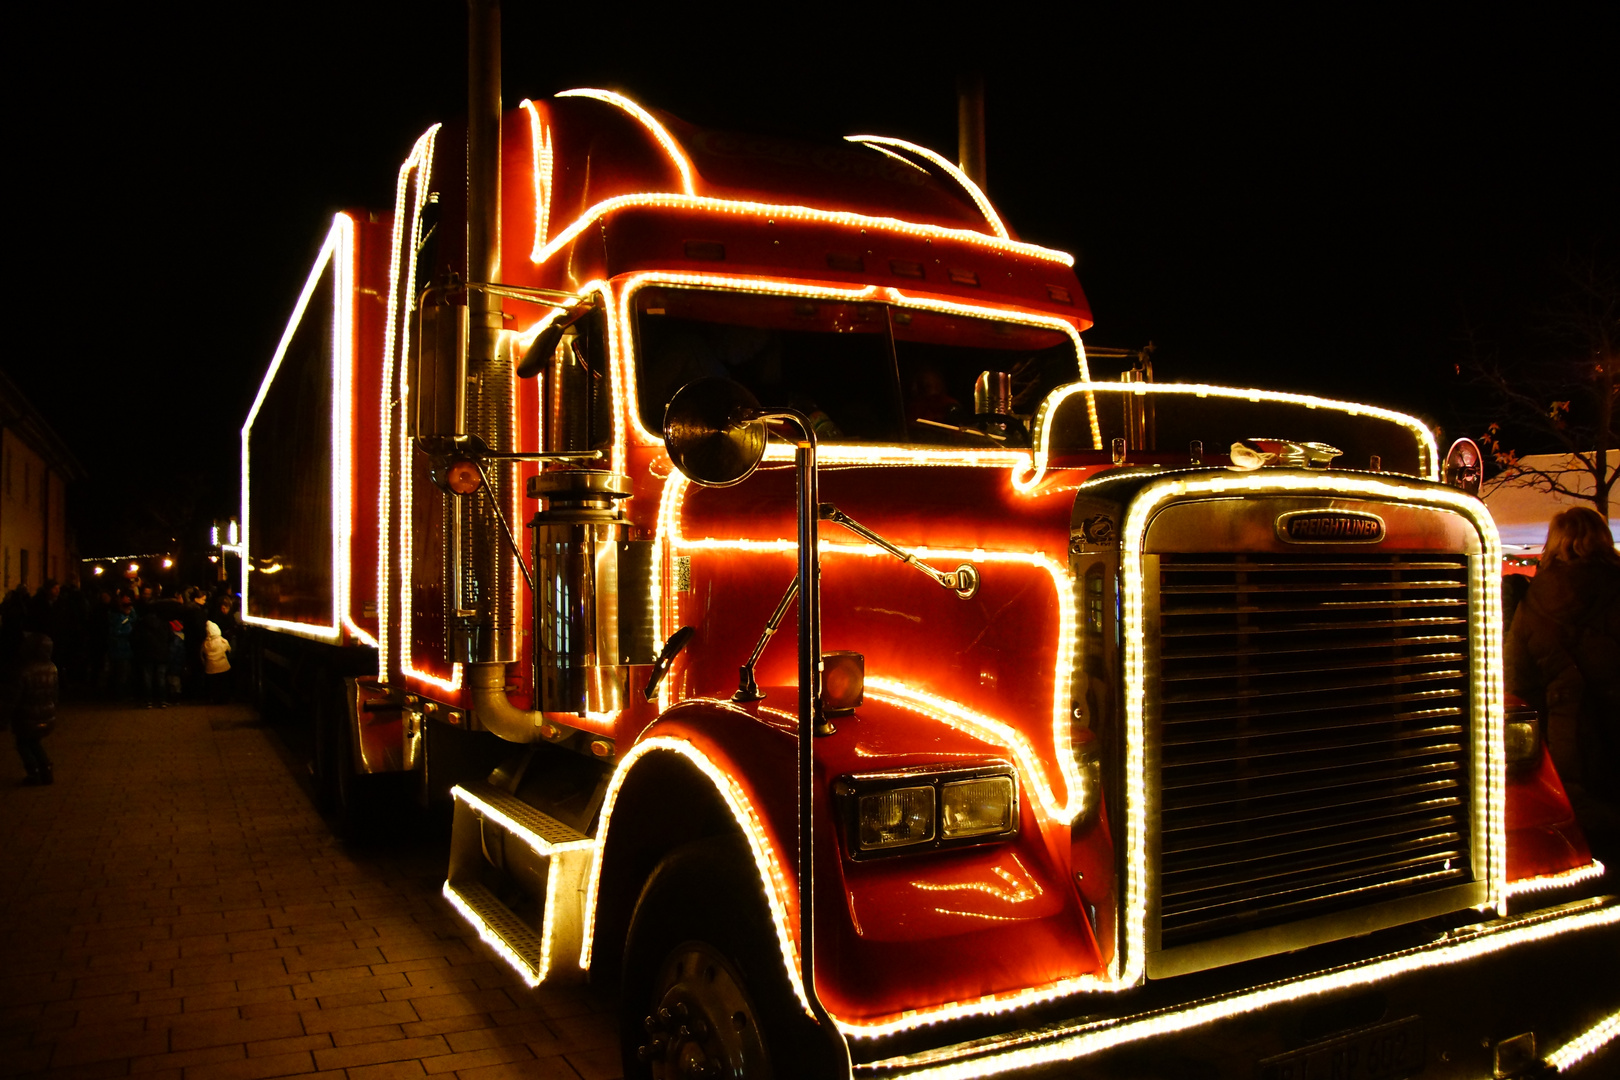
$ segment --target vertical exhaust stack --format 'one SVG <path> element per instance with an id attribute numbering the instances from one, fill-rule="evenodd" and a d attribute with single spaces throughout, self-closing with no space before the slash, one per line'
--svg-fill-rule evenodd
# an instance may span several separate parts
<path id="1" fill-rule="evenodd" d="M 501 341 L 503 317 L 501 300 L 478 286 L 498 279 L 500 263 L 501 18 L 499 0 L 469 0 L 467 207 L 468 332 L 466 430 L 495 452 L 512 451 L 513 360 Z M 471 664 L 504 664 L 517 660 L 514 628 L 512 554 L 504 549 L 503 533 L 493 500 L 510 500 L 515 480 L 514 466 L 499 460 L 489 472 L 489 487 L 470 499 L 458 500 L 459 559 L 453 560 L 451 590 L 456 599 L 455 659 Z"/>
<path id="2" fill-rule="evenodd" d="M 959 164 L 963 173 L 982 190 L 986 189 L 985 131 L 984 108 L 984 82 L 981 74 L 974 72 L 960 74 L 957 79 L 958 105 Z"/>

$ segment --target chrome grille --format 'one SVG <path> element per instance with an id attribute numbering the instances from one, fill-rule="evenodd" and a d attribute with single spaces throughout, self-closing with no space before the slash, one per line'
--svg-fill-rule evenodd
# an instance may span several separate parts
<path id="1" fill-rule="evenodd" d="M 1413 895 L 1470 880 L 1468 562 L 1465 556 L 1373 555 L 1366 556 L 1167 554 L 1159 556 L 1157 740 L 1160 808 L 1159 929 L 1165 949 Z"/>

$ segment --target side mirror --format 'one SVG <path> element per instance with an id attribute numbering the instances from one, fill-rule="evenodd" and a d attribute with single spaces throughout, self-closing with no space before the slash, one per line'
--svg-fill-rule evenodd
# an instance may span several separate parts
<path id="1" fill-rule="evenodd" d="M 767 443 L 767 429 L 759 403 L 752 393 L 736 382 L 721 378 L 705 378 L 685 385 L 674 395 L 666 409 L 663 429 L 666 448 L 675 467 L 691 481 L 706 487 L 724 487 L 742 482 L 760 465 Z"/>
<path id="2" fill-rule="evenodd" d="M 1482 457 L 1479 447 L 1473 440 L 1465 437 L 1455 441 L 1448 451 L 1443 462 L 1442 479 L 1444 483 L 1471 495 L 1478 496 L 1483 478 Z"/>
<path id="3" fill-rule="evenodd" d="M 515 373 L 520 378 L 534 377 L 549 363 L 566 331 L 593 309 L 589 303 L 580 303 L 574 308 L 559 315 L 537 335 L 526 350 L 516 366 Z"/>

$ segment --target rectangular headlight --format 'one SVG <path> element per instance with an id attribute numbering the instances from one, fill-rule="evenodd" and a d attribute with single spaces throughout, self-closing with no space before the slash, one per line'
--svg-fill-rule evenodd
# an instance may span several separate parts
<path id="1" fill-rule="evenodd" d="M 862 851 L 873 851 L 931 841 L 935 834 L 935 795 L 933 786 L 914 786 L 879 791 L 861 795 L 858 804 L 858 848 Z"/>
<path id="2" fill-rule="evenodd" d="M 993 776 L 976 779 L 946 783 L 941 786 L 942 812 L 942 838 L 951 839 L 1003 833 L 1011 827 L 1013 819 L 1014 793 L 1012 779 L 1006 776 Z"/>
<path id="3" fill-rule="evenodd" d="M 853 859 L 894 856 L 1002 841 L 1018 833 L 1020 815 L 1016 776 L 1009 762 L 988 762 L 972 765 L 915 766 L 900 770 L 841 776 L 832 786 L 843 828 L 847 855 Z"/>

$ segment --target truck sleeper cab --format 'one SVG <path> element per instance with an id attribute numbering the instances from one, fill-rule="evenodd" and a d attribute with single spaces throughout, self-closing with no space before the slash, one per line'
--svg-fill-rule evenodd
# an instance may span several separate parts
<path id="1" fill-rule="evenodd" d="M 1093 381 L 1080 335 L 1092 321 L 1067 255 L 1016 240 L 979 190 L 935 154 L 889 139 L 822 147 L 698 130 L 606 92 L 582 91 L 508 112 L 503 127 L 499 279 L 479 282 L 437 236 L 454 232 L 460 176 L 458 140 L 430 131 L 400 172 L 383 332 L 355 346 L 348 386 L 374 386 L 375 450 L 348 436 L 354 491 L 334 555 L 352 589 L 328 647 L 374 655 L 377 679 L 351 679 L 344 700 L 358 770 L 412 769 L 456 807 L 447 897 L 530 982 L 585 977 L 619 986 L 627 1075 L 983 1075 L 1084 1061 L 1098 1075 L 1130 1074 L 1142 1050 L 1287 1075 L 1335 1052 L 1388 1054 L 1393 1071 L 1472 1075 L 1540 1037 L 1540 1058 L 1615 1011 L 1613 996 L 1462 1007 L 1467 971 L 1583 971 L 1614 955 L 1616 914 L 1538 741 L 1504 738 L 1494 527 L 1476 499 L 1442 483 L 1434 437 L 1418 420 L 1374 407 L 1248 389 Z M 663 442 L 666 406 L 702 379 L 742 384 L 769 416 L 798 415 L 814 435 L 820 624 L 827 708 L 803 740 L 800 649 L 765 632 L 806 598 L 784 601 L 801 559 L 805 434 L 775 423 L 759 468 L 728 487 L 689 481 Z M 247 590 L 249 620 L 281 638 L 297 620 L 255 609 L 258 579 Z M 814 837 L 814 870 L 801 891 L 800 829 Z M 480 317 L 495 342 L 487 357 L 468 345 Z M 796 759 L 810 745 L 808 805 Z"/>

